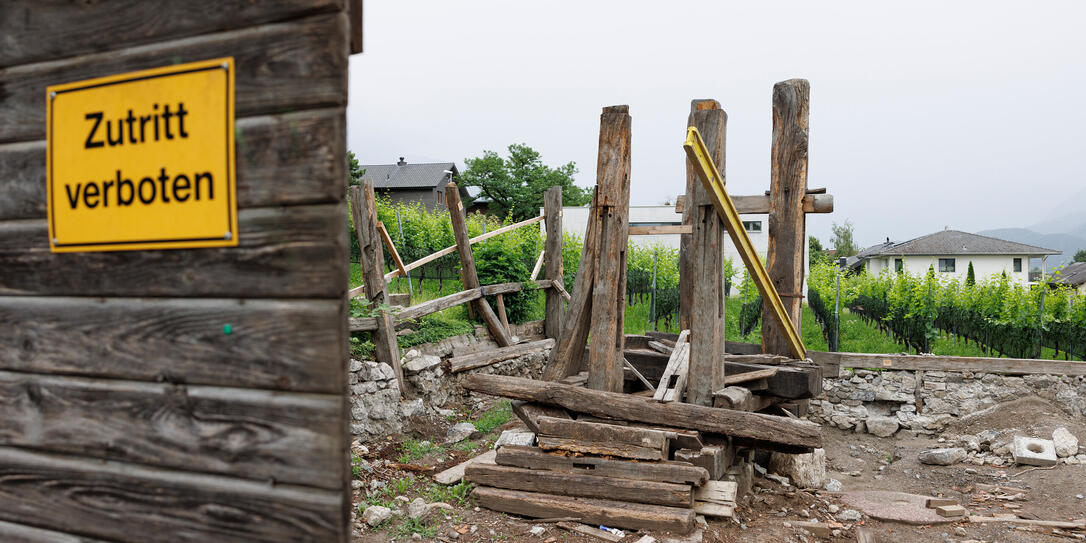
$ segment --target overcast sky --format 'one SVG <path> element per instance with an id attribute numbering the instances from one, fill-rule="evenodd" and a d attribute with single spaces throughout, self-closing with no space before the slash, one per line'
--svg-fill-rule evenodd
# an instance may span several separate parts
<path id="1" fill-rule="evenodd" d="M 594 185 L 600 111 L 603 106 L 628 103 L 632 119 L 632 205 L 656 205 L 684 190 L 684 153 L 681 146 L 691 98 L 716 98 L 728 113 L 726 175 L 730 194 L 757 194 L 769 188 L 772 85 L 788 78 L 807 78 L 811 84 L 809 187 L 826 187 L 835 197 L 835 213 L 810 217 L 807 232 L 828 241 L 831 221 L 851 220 L 862 245 L 888 238 L 904 240 L 948 227 L 967 231 L 1031 225 L 1059 213 L 1086 211 L 1086 2 L 909 2 L 894 10 L 879 2 L 731 2 L 366 0 L 364 52 L 351 58 L 348 146 L 365 163 L 455 161 L 459 166 L 488 149 L 503 153 L 510 142 L 529 144 L 551 165 L 576 161 L 580 186 Z"/>

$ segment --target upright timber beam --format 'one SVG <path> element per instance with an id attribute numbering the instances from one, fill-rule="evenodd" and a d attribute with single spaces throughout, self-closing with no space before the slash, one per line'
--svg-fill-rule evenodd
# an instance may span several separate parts
<path id="1" fill-rule="evenodd" d="M 562 187 L 556 186 L 546 190 L 544 197 L 544 210 L 546 233 L 546 239 L 544 247 L 543 261 L 545 266 L 545 278 L 557 282 L 563 282 L 563 266 L 562 249 L 563 241 L 562 218 Z M 546 289 L 545 298 L 545 307 L 544 330 L 545 336 L 557 340 L 562 332 L 563 300 L 559 290 L 554 288 Z"/>
<path id="2" fill-rule="evenodd" d="M 350 188 L 349 193 L 353 221 L 361 252 L 361 266 L 364 284 L 364 294 L 371 307 L 388 306 L 389 302 L 387 283 L 384 277 L 384 260 L 382 248 L 382 240 L 378 231 L 376 207 L 373 182 L 366 179 L 362 187 L 354 186 Z M 402 396 L 408 395 L 401 365 L 398 344 L 393 317 L 388 311 L 380 310 L 376 316 L 377 328 L 373 334 L 375 357 L 379 362 L 386 362 L 394 369 Z"/>
<path id="3" fill-rule="evenodd" d="M 597 200 L 592 212 L 600 228 L 599 255 L 592 294 L 592 310 L 588 387 L 595 390 L 622 392 L 624 376 L 623 354 L 625 337 L 624 322 L 629 215 L 631 143 L 631 118 L 626 105 L 605 107 L 601 117 L 597 172 Z"/>
<path id="4" fill-rule="evenodd" d="M 464 210 L 460 197 L 457 185 L 451 182 L 445 187 L 446 201 L 450 215 L 452 227 L 461 263 L 461 273 L 463 284 L 465 290 L 476 289 L 480 287 L 465 220 Z M 507 347 L 512 343 L 506 330 L 493 310 L 484 298 L 478 298 L 472 302 L 483 319 L 490 333 L 500 347 Z"/>
<path id="5" fill-rule="evenodd" d="M 681 321 L 688 323 L 690 334 L 689 370 L 686 386 L 686 402 L 710 407 L 713 401 L 712 392 L 723 387 L 724 374 L 723 367 L 717 360 L 724 346 L 724 308 L 723 245 L 725 237 L 724 224 L 715 211 L 709 194 L 698 180 L 695 172 L 688 162 L 687 172 L 688 202 L 684 219 L 689 221 L 692 230 L 686 247 L 682 249 L 686 266 L 679 271 L 687 273 L 679 281 L 690 291 L 680 301 Z M 724 176 L 727 116 L 716 100 L 696 100 L 692 103 L 687 125 L 697 127 L 713 162 Z"/>
<path id="6" fill-rule="evenodd" d="M 809 131 L 809 81 L 802 79 L 792 79 L 775 84 L 773 91 L 773 128 L 767 271 L 770 279 L 779 295 L 797 333 L 801 333 L 802 288 L 804 279 L 804 250 L 807 244 L 805 229 L 804 198 L 807 190 L 808 145 Z M 788 340 L 771 316 L 772 308 L 764 303 L 762 323 L 762 345 L 764 353 L 790 355 Z"/>

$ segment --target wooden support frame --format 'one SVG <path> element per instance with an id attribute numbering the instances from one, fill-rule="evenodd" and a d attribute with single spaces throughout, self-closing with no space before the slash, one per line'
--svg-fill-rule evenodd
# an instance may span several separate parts
<path id="1" fill-rule="evenodd" d="M 404 264 L 400 256 L 383 223 L 383 222 L 378 221 L 377 226 L 378 231 L 384 243 L 388 249 L 400 276 L 406 276 L 407 274 Z M 388 279 L 386 275 L 386 281 Z"/>
<path id="2" fill-rule="evenodd" d="M 361 252 L 360 264 L 362 271 L 366 298 L 371 307 L 388 306 L 389 302 L 387 282 L 382 274 L 384 267 L 384 260 L 376 213 L 376 200 L 372 180 L 365 180 L 362 186 L 353 186 L 348 191 L 353 221 Z M 392 316 L 388 311 L 381 309 L 375 317 L 376 326 L 373 335 L 376 361 L 388 363 L 394 370 L 401 394 L 406 397 L 408 392 L 401 364 L 397 337 Z"/>
<path id="3" fill-rule="evenodd" d="M 763 299 L 774 308 L 772 315 L 787 336 L 791 356 L 801 360 L 806 358 L 806 350 L 799 335 L 793 326 L 781 300 L 743 227 L 739 216 L 724 187 L 724 181 L 712 161 L 696 127 L 689 127 L 687 139 L 684 145 L 688 158 L 708 192 L 713 196 L 713 204 L 718 214 L 724 218 L 728 232 L 735 246 L 739 248 L 741 257 L 752 276 Z"/>
<path id="4" fill-rule="evenodd" d="M 547 337 L 557 340 L 561 336 L 564 318 L 564 311 L 563 298 L 568 302 L 570 298 L 563 288 L 564 276 L 564 265 L 562 253 L 563 237 L 562 214 L 562 187 L 551 187 L 544 193 L 544 211 L 546 234 L 542 261 L 545 265 L 544 277 L 552 282 L 553 288 L 545 293 L 545 307 L 544 330 Z"/>
<path id="5" fill-rule="evenodd" d="M 457 242 L 456 247 L 460 257 L 461 265 L 461 272 L 465 289 L 475 289 L 480 287 L 471 247 L 471 242 L 468 237 L 463 207 L 457 185 L 451 182 L 445 188 L 446 202 L 449 210 L 453 233 Z M 486 324 L 489 331 L 500 347 L 506 347 L 512 343 L 506 331 L 498 317 L 485 299 L 479 298 L 472 302 Z"/>

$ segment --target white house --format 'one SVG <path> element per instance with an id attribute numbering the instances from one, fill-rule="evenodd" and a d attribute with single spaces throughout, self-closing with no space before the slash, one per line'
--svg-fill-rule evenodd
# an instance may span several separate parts
<path id="1" fill-rule="evenodd" d="M 1049 255 L 1062 254 L 1058 251 L 954 230 L 946 230 L 898 243 L 888 241 L 866 249 L 858 254 L 853 269 L 862 266 L 870 273 L 877 274 L 885 270 L 902 271 L 913 274 L 923 274 L 932 266 L 939 275 L 965 280 L 971 262 L 973 266 L 975 279 L 980 281 L 1005 272 L 1011 280 L 1022 283 L 1029 282 L 1030 258 L 1039 257 L 1043 259 Z"/>
<path id="2" fill-rule="evenodd" d="M 675 206 L 630 206 L 629 211 L 629 226 L 648 226 L 681 225 L 682 215 L 675 213 Z M 740 217 L 755 250 L 764 260 L 768 252 L 768 214 L 745 214 Z M 583 237 L 587 227 L 590 208 L 586 207 L 563 207 L 563 231 L 576 233 Z M 680 234 L 666 234 L 664 235 L 637 235 L 630 238 L 635 244 L 645 246 L 663 246 L 678 249 L 680 244 Z M 731 241 L 730 237 L 726 237 L 724 246 L 725 256 L 732 260 L 737 269 L 741 270 L 743 265 L 739 252 Z M 809 246 L 804 242 L 804 278 L 809 270 Z M 801 292 L 806 293 L 806 284 Z"/>

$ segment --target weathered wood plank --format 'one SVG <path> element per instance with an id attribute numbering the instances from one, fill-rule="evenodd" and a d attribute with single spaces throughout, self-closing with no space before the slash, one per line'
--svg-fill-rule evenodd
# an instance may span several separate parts
<path id="1" fill-rule="evenodd" d="M 513 412 L 528 428 L 532 432 L 538 434 L 538 428 L 537 419 L 543 416 L 557 418 L 570 418 L 569 414 L 562 408 L 550 405 L 514 400 L 511 404 Z"/>
<path id="2" fill-rule="evenodd" d="M 686 389 L 687 378 L 689 371 L 689 344 L 687 340 L 689 336 L 689 330 L 682 330 L 668 358 L 667 363 L 652 399 L 659 401 L 680 401 Z"/>
<path id="3" fill-rule="evenodd" d="M 693 529 L 695 513 L 689 509 L 587 498 L 570 497 L 477 486 L 472 495 L 479 505 L 492 510 L 538 518 L 575 517 L 586 523 L 600 524 L 612 527 L 645 530 L 666 530 L 685 533 Z"/>
<path id="4" fill-rule="evenodd" d="M 515 358 L 535 352 L 553 348 L 555 341 L 549 338 L 541 340 L 509 346 L 490 351 L 469 354 L 457 357 L 450 358 L 446 361 L 452 374 L 480 367 L 491 365 L 498 362 Z"/>
<path id="5" fill-rule="evenodd" d="M 674 457 L 675 461 L 684 461 L 708 470 L 711 482 L 723 476 L 726 470 L 732 463 L 734 448 L 728 445 L 708 445 L 697 450 L 689 449 L 682 449 L 675 451 Z"/>
<path id="6" fill-rule="evenodd" d="M 270 23 L 325 12 L 343 10 L 343 0 L 279 0 L 257 3 L 246 0 L 206 0 L 182 3 L 169 2 L 158 4 L 141 0 L 124 0 L 111 2 L 107 10 L 94 3 L 74 2 L 43 2 L 36 0 L 10 0 L 0 4 L 0 67 L 37 62 L 83 54 L 108 51 L 172 39 Z"/>
<path id="7" fill-rule="evenodd" d="M 693 502 L 693 489 L 691 485 L 600 476 L 594 474 L 536 470 L 502 465 L 474 464 L 466 467 L 465 478 L 477 485 L 516 490 L 593 498 L 600 498 L 637 503 L 643 503 L 681 507 L 690 507 Z"/>
<path id="8" fill-rule="evenodd" d="M 629 236 L 642 235 L 664 235 L 687 234 L 692 233 L 692 226 L 680 224 L 678 225 L 650 225 L 646 226 L 642 225 L 629 226 L 628 233 Z"/>
<path id="9" fill-rule="evenodd" d="M 343 484 L 339 470 L 331 469 L 345 445 L 339 426 L 342 420 L 343 399 L 337 395 L 306 395 L 256 390 L 48 376 L 0 371 L 0 440 L 7 445 L 200 472 L 216 473 L 244 478 L 338 489 Z"/>
<path id="10" fill-rule="evenodd" d="M 363 277 L 365 298 L 371 308 L 389 305 L 388 285 L 383 275 L 384 265 L 382 242 L 379 232 L 377 217 L 376 201 L 373 180 L 363 180 L 363 185 L 350 187 L 348 194 L 355 231 L 360 247 L 360 264 Z M 400 352 L 392 315 L 387 310 L 379 310 L 375 316 L 376 328 L 372 334 L 375 360 L 389 364 L 393 368 L 402 396 L 407 397 L 408 393 L 400 359 Z"/>
<path id="11" fill-rule="evenodd" d="M 551 187 L 544 193 L 544 210 L 546 237 L 544 244 L 543 259 L 545 266 L 545 278 L 551 280 L 553 284 L 560 284 L 564 282 L 564 267 L 562 253 L 563 238 L 562 221 L 562 187 Z M 564 309 L 561 294 L 558 290 L 552 288 L 545 293 L 545 311 L 544 328 L 546 337 L 556 339 L 560 338 L 563 323 Z"/>
<path id="12" fill-rule="evenodd" d="M 626 252 L 628 247 L 631 147 L 631 118 L 626 105 L 606 107 L 601 115 L 597 171 L 598 198 L 592 211 L 600 225 L 600 243 L 592 296 L 592 318 L 589 327 L 591 340 L 589 344 L 589 379 L 587 385 L 591 389 L 619 392 L 623 391 L 624 312 L 626 304 Z"/>
<path id="13" fill-rule="evenodd" d="M 450 215 L 452 228 L 455 238 L 457 251 L 460 257 L 462 282 L 465 289 L 479 288 L 479 282 L 471 248 L 471 242 L 468 237 L 464 214 L 465 210 L 460 198 L 459 191 L 456 184 L 451 182 L 445 187 L 446 202 Z M 500 347 L 510 346 L 512 342 L 495 313 L 485 299 L 478 299 L 471 302 L 482 317 L 490 333 Z"/>
<path id="14" fill-rule="evenodd" d="M 666 433 L 668 438 L 672 443 L 672 449 L 685 448 L 693 449 L 697 450 L 703 447 L 700 433 L 694 430 L 655 425 L 650 425 L 627 421 L 607 418 L 596 417 L 589 415 L 579 415 L 576 420 L 588 422 L 597 422 L 601 423 L 635 427 L 661 431 Z"/>
<path id="15" fill-rule="evenodd" d="M 792 365 L 772 366 L 779 369 L 776 374 L 766 377 L 765 393 L 787 398 L 794 399 L 815 397 L 821 393 L 822 387 L 821 379 L 822 375 L 821 366 L 796 362 Z M 633 349 L 625 351 L 625 356 L 646 378 L 659 380 L 662 376 L 669 358 L 665 355 L 652 350 Z M 723 365 L 726 375 L 766 369 L 764 365 L 733 362 L 723 357 L 719 357 L 717 363 Z"/>
<path id="16" fill-rule="evenodd" d="M 343 390 L 345 375 L 339 352 L 338 300 L 265 300 L 78 298 L 0 297 L 0 366 L 0 370 L 106 377 L 134 380 L 260 388 L 339 394 Z"/>
<path id="17" fill-rule="evenodd" d="M 561 406 L 569 410 L 599 416 L 765 440 L 769 442 L 815 448 L 822 446 L 821 426 L 810 422 L 675 402 L 671 403 L 659 403 L 653 399 L 514 377 L 475 374 L 466 377 L 461 383 L 462 388 L 488 394 Z"/>
<path id="18" fill-rule="evenodd" d="M 346 102 L 348 44 L 346 32 L 347 22 L 345 14 L 326 14 L 299 20 L 140 46 L 119 51 L 93 54 L 40 63 L 0 69 L 0 81 L 4 82 L 0 103 L 0 142 L 38 140 L 45 138 L 46 96 L 44 89 L 49 85 L 163 66 L 167 64 L 189 62 L 231 56 L 235 58 L 236 78 L 235 106 L 238 117 L 322 107 L 344 107 Z"/>
<path id="19" fill-rule="evenodd" d="M 1015 375 L 1045 374 L 1075 376 L 1086 375 L 1086 363 L 1070 361 L 1031 359 L 997 358 L 892 354 L 876 354 L 808 351 L 808 355 L 818 364 L 838 364 L 843 367 L 894 370 L 923 371 L 966 371 Z"/>
<path id="20" fill-rule="evenodd" d="M 771 198 L 767 195 L 732 195 L 731 197 L 739 214 L 768 214 L 771 207 Z M 807 214 L 819 214 L 832 213 L 834 209 L 834 195 L 823 193 L 812 193 L 810 188 L 802 200 L 803 212 Z M 676 200 L 675 213 L 682 214 L 685 210 L 685 195 L 679 195 Z"/>
<path id="21" fill-rule="evenodd" d="M 73 534 L 69 534 L 18 524 L 0 521 L 0 541 L 7 543 L 105 543 L 103 541 Z"/>
<path id="22" fill-rule="evenodd" d="M 248 117 L 237 121 L 236 151 L 238 208 L 342 202 L 346 166 L 334 157 L 344 154 L 345 122 L 343 109 L 335 108 L 265 116 Z M 0 220 L 45 218 L 46 214 L 46 152 L 44 140 L 0 145 L 0 183 L 4 196 L 0 201 Z"/>
<path id="23" fill-rule="evenodd" d="M 574 292 L 562 325 L 562 333 L 544 371 L 543 378 L 549 381 L 554 381 L 579 372 L 583 364 L 586 343 L 589 333 L 589 326 L 592 310 L 592 296 L 602 228 L 596 214 L 590 213 L 582 248 L 582 255 L 574 282 Z M 591 208 L 596 209 L 598 197 L 598 186 L 593 193 Z"/>
<path id="24" fill-rule="evenodd" d="M 156 541 L 169 542 L 215 541 L 220 542 L 247 542 L 346 541 L 344 516 L 348 505 L 341 493 L 166 470 L 110 461 L 94 461 L 0 446 L 0 520 L 44 526 L 56 530 L 123 542 L 144 543 L 152 532 Z"/>
<path id="25" fill-rule="evenodd" d="M 808 241 L 806 233 L 803 200 L 807 187 L 808 141 L 809 135 L 809 82 L 801 78 L 775 83 L 773 91 L 773 126 L 771 176 L 771 207 L 768 220 L 768 249 L 766 269 L 776 292 L 788 295 L 780 297 L 797 333 L 801 333 L 802 288 L 804 281 L 804 256 Z M 785 334 L 773 317 L 773 308 L 767 303 L 763 308 L 762 323 L 762 344 L 764 353 L 787 355 L 792 352 Z"/>
<path id="26" fill-rule="evenodd" d="M 763 379 L 775 376 L 780 369 L 776 367 L 755 370 L 748 372 L 729 375 L 725 378 L 724 385 L 727 386 Z"/>
<path id="27" fill-rule="evenodd" d="M 335 298 L 343 296 L 347 282 L 346 226 L 344 205 L 340 204 L 248 209 L 239 212 L 239 243 L 238 247 L 184 250 L 71 253 L 50 253 L 46 220 L 0 222 L 0 295 L 97 296 L 130 295 L 137 292 L 144 296 L 216 297 Z"/>
<path id="28" fill-rule="evenodd" d="M 513 466 L 535 470 L 561 471 L 567 473 L 587 473 L 599 476 L 694 485 L 701 486 L 708 480 L 708 472 L 704 468 L 681 462 L 662 461 L 658 462 L 632 462 L 599 457 L 570 457 L 558 454 L 546 453 L 535 447 L 503 446 L 498 451 L 496 462 L 500 465 Z"/>
<path id="29" fill-rule="evenodd" d="M 669 451 L 668 434 L 662 431 L 633 427 L 546 417 L 537 418 L 539 447 L 546 450 L 559 450 L 587 454 L 613 456 L 643 460 L 667 460 Z"/>
<path id="30" fill-rule="evenodd" d="M 480 289 L 471 289 L 452 294 L 415 305 L 407 308 L 399 312 L 396 316 L 397 322 L 405 322 L 477 299 L 482 296 Z"/>
<path id="31" fill-rule="evenodd" d="M 712 405 L 712 392 L 723 384 L 724 368 L 718 363 L 719 353 L 724 349 L 725 327 L 723 254 L 725 227 L 704 187 L 688 164 L 688 188 L 694 188 L 688 195 L 690 207 L 689 216 L 692 232 L 687 249 L 690 254 L 686 276 L 681 279 L 692 282 L 693 286 L 688 291 L 692 297 L 680 301 L 682 319 L 689 323 L 683 329 L 690 329 L 688 370 L 685 393 L 687 402 L 707 406 Z M 693 101 L 687 125 L 697 127 L 713 162 L 723 178 L 725 174 L 727 115 L 715 100 Z"/>
<path id="32" fill-rule="evenodd" d="M 350 20 L 350 51 L 352 54 L 363 53 L 363 0 L 347 0 L 347 9 Z"/>
<path id="33" fill-rule="evenodd" d="M 395 265 L 401 276 L 406 276 L 406 272 L 402 261 L 395 246 L 382 222 L 377 222 L 377 229 L 380 236 L 391 256 Z"/>

